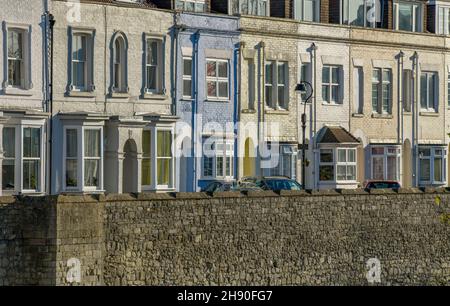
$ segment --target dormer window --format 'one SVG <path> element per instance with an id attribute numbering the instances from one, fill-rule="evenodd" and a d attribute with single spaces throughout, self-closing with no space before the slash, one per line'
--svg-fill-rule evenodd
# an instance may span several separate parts
<path id="1" fill-rule="evenodd" d="M 204 12 L 206 7 L 205 0 L 176 0 L 175 3 L 175 9 L 178 10 L 196 12 Z"/>
<path id="2" fill-rule="evenodd" d="M 423 19 L 422 16 L 422 4 L 417 2 L 409 1 L 399 1 L 394 4 L 394 11 L 393 15 L 394 19 L 394 29 L 397 30 L 415 32 L 421 32 L 422 30 Z"/>

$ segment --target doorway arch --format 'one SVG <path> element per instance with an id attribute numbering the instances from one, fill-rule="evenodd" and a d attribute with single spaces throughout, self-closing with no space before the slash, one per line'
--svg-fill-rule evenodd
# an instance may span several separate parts
<path id="1" fill-rule="evenodd" d="M 128 139 L 124 146 L 123 174 L 122 181 L 122 193 L 134 193 L 138 192 L 138 170 L 137 151 L 137 147 L 136 142 L 132 139 Z"/>
<path id="2" fill-rule="evenodd" d="M 250 176 L 254 176 L 256 175 L 255 170 L 255 165 L 256 161 L 255 156 L 255 148 L 253 142 L 251 138 L 247 138 L 245 142 L 244 154 L 244 158 L 243 162 L 244 166 L 243 176 L 245 177 Z"/>

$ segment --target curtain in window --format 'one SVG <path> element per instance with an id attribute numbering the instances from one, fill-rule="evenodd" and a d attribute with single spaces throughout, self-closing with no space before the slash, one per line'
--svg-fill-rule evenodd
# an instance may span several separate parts
<path id="1" fill-rule="evenodd" d="M 3 151 L 4 156 L 2 168 L 2 190 L 13 190 L 15 186 L 15 128 L 7 127 L 3 127 L 3 140 L 2 138 L 3 147 L 4 153 Z"/>
<path id="2" fill-rule="evenodd" d="M 171 181 L 171 172 L 172 154 L 171 150 L 172 142 L 172 136 L 170 131 L 158 131 L 157 134 L 157 179 L 158 185 L 170 185 Z"/>
<path id="3" fill-rule="evenodd" d="M 141 184 L 147 186 L 151 185 L 151 133 L 148 129 L 143 131 L 142 146 L 143 153 L 142 166 L 142 174 L 141 178 L 142 180 Z"/>
<path id="4" fill-rule="evenodd" d="M 100 155 L 100 130 L 85 130 L 85 138 L 84 142 L 85 150 L 85 157 L 84 182 L 85 186 L 89 186 L 91 187 L 98 186 L 99 182 L 99 177 Z"/>
<path id="5" fill-rule="evenodd" d="M 8 85 L 13 86 L 21 86 L 23 83 L 22 77 L 22 73 L 23 45 L 23 33 L 17 30 L 10 30 L 8 33 Z"/>
<path id="6" fill-rule="evenodd" d="M 66 187 L 78 187 L 78 173 L 77 169 L 78 163 L 78 157 L 77 150 L 78 152 L 77 129 L 67 129 L 66 132 Z"/>

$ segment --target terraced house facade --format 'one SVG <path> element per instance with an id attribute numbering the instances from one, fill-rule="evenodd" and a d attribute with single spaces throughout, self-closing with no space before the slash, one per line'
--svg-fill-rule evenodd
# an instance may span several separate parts
<path id="1" fill-rule="evenodd" d="M 0 96 L 0 163 L 3 194 L 198 191 L 212 181 L 236 181 L 249 176 L 283 175 L 305 183 L 307 189 L 356 188 L 368 180 L 397 180 L 404 186 L 447 186 L 450 121 L 450 60 L 449 56 L 450 2 L 415 0 L 148 0 L 14 1 L 5 0 L 1 4 L 0 17 L 2 24 L 0 60 L 3 75 Z M 307 92 L 295 92 L 299 83 L 307 84 Z M 303 136 L 301 117 L 306 114 L 306 130 Z"/>

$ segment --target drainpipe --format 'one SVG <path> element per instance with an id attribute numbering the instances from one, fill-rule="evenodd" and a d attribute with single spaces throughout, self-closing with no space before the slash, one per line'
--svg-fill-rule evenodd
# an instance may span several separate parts
<path id="1" fill-rule="evenodd" d="M 171 94 L 172 98 L 171 113 L 173 115 L 178 115 L 177 102 L 177 88 L 178 82 L 177 78 L 178 60 L 178 51 L 179 35 L 180 29 L 177 22 L 179 13 L 174 13 L 174 25 L 172 33 L 171 31 L 172 41 L 172 51 L 171 49 L 172 61 L 171 59 L 172 67 L 171 65 L 172 73 L 171 75 L 172 79 L 172 85 L 173 83 Z M 180 171 L 179 163 L 181 158 L 182 153 L 180 150 L 179 158 L 177 158 L 176 163 L 178 166 L 176 171 L 177 175 L 176 190 L 179 191 L 180 189 L 179 171 Z M 174 149 L 177 150 L 178 148 Z"/>
<path id="2" fill-rule="evenodd" d="M 240 141 L 242 141 L 241 137 L 237 134 L 241 132 L 239 131 L 237 126 L 240 121 L 240 111 L 242 107 L 241 87 L 242 85 L 242 75 L 243 51 L 245 47 L 245 42 L 239 42 L 238 55 L 237 63 L 234 64 L 235 68 L 234 70 L 237 75 L 235 78 L 237 79 L 236 90 L 235 88 L 236 94 L 235 113 L 235 117 L 234 121 L 236 141 L 235 148 L 236 160 L 235 173 L 236 181 L 243 175 L 243 168 L 241 172 L 240 170 L 241 160 L 239 155 L 240 151 Z M 245 146 L 243 155 L 245 155 Z M 245 138 L 244 140 L 244 147 L 245 145 Z"/>
<path id="3" fill-rule="evenodd" d="M 313 103 L 314 101 L 313 109 L 313 113 L 311 117 L 313 130 L 313 133 L 310 137 L 310 144 L 312 140 L 312 144 L 313 162 L 312 168 L 313 178 L 313 184 L 312 189 L 317 189 L 317 179 L 316 174 L 317 176 L 316 165 L 317 154 L 316 131 L 316 121 L 317 123 L 316 117 L 317 111 L 316 113 L 317 105 L 317 50 L 318 48 L 315 43 L 311 43 L 311 50 L 313 57 L 313 82 L 314 90 Z"/>
<path id="4" fill-rule="evenodd" d="M 403 114 L 404 108 L 402 104 L 404 99 L 403 94 L 403 85 L 402 87 L 403 79 L 403 62 L 404 54 L 402 50 L 398 55 L 398 95 L 397 93 L 398 101 L 398 111 L 397 118 L 398 122 L 397 135 L 397 143 L 399 144 L 403 143 Z"/>
<path id="5" fill-rule="evenodd" d="M 412 147 L 413 153 L 412 163 L 413 173 L 413 181 L 416 188 L 419 184 L 419 180 L 417 171 L 418 165 L 418 130 L 419 126 L 418 115 L 419 107 L 418 103 L 419 103 L 418 99 L 419 95 L 419 66 L 418 68 L 419 58 L 418 53 L 415 51 L 412 57 L 413 65 L 413 84 L 414 88 L 413 93 L 413 100 L 412 98 L 413 105 L 412 109 L 413 113 L 413 127 L 412 131 L 413 135 L 412 134 L 413 143 Z"/>
<path id="6" fill-rule="evenodd" d="M 264 148 L 264 128 L 261 128 L 261 126 L 265 121 L 265 116 L 264 112 L 265 108 L 265 58 L 266 54 L 264 41 L 260 41 L 260 55 L 259 76 L 258 76 L 260 87 L 260 91 L 259 89 L 260 96 L 258 108 L 258 128 L 259 154 L 260 154 L 262 146 Z M 263 170 L 260 165 L 259 170 L 259 175 L 263 177 Z M 261 159 L 258 163 L 261 165 Z M 261 158 L 259 155 L 260 160 Z"/>
<path id="7" fill-rule="evenodd" d="M 195 85 L 194 88 L 194 100 L 192 106 L 192 129 L 193 149 L 192 147 L 193 153 L 193 157 L 194 162 L 193 173 L 194 176 L 193 183 L 194 184 L 193 189 L 194 193 L 197 189 L 198 183 L 198 178 L 197 176 L 198 172 L 197 165 L 198 167 L 197 145 L 198 141 L 197 136 L 197 122 L 196 122 L 198 111 L 198 68 L 197 70 L 198 64 L 198 43 L 200 35 L 200 31 L 199 30 L 193 34 L 194 36 L 193 61 L 194 72 L 196 76 L 194 80 Z"/>

